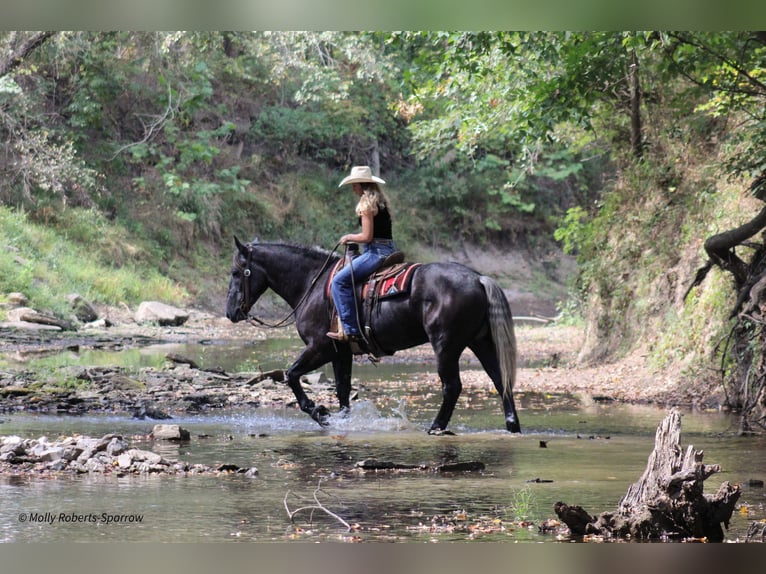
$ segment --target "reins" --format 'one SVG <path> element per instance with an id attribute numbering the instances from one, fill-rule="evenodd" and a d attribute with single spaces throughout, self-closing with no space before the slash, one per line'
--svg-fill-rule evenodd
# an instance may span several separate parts
<path id="1" fill-rule="evenodd" d="M 251 325 L 256 324 L 268 328 L 280 328 L 295 323 L 295 314 L 311 293 L 320 277 L 327 269 L 332 257 L 340 244 L 339 241 L 329 253 L 322 266 L 312 279 L 308 288 L 295 306 L 288 315 L 273 325 L 247 313 L 253 305 L 249 303 L 249 279 L 252 273 L 250 269 L 253 249 L 248 245 L 248 254 L 244 268 L 236 265 L 242 272 L 246 280 L 241 293 L 240 309 L 246 316 L 248 321 Z"/>

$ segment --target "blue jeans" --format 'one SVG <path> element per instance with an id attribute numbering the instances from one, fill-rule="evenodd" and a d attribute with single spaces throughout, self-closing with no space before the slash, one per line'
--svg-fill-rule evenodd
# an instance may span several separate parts
<path id="1" fill-rule="evenodd" d="M 359 336 L 360 330 L 357 314 L 357 305 L 354 298 L 353 285 L 360 285 L 373 273 L 377 270 L 385 258 L 396 250 L 393 241 L 387 240 L 383 242 L 375 241 L 365 245 L 363 254 L 353 259 L 350 265 L 344 266 L 334 277 L 331 284 L 331 291 L 334 303 L 338 313 L 342 327 L 348 336 Z M 353 272 L 353 284 L 352 283 L 352 270 Z M 359 306 L 361 312 L 361 300 Z"/>

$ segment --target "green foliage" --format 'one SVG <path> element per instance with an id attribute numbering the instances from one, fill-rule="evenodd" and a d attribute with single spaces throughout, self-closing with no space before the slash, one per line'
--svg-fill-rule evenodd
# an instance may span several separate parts
<path id="1" fill-rule="evenodd" d="M 149 266 L 129 262 L 136 254 L 135 250 L 119 255 L 114 246 L 121 241 L 120 230 L 106 224 L 98 213 L 79 210 L 67 210 L 72 216 L 70 221 L 60 220 L 56 227 L 34 224 L 21 212 L 0 207 L 0 286 L 0 293 L 23 292 L 35 308 L 48 309 L 66 317 L 68 312 L 66 294 L 76 292 L 96 303 L 116 304 L 123 303 L 134 305 L 145 299 L 156 299 L 168 301 L 181 301 L 184 296 L 183 290 Z M 121 265 L 114 264 L 120 259 L 125 259 Z"/>
<path id="2" fill-rule="evenodd" d="M 590 232 L 588 226 L 588 213 L 579 205 L 569 209 L 563 219 L 561 226 L 554 231 L 554 239 L 562 243 L 563 251 L 568 254 L 577 254 L 586 244 L 590 238 Z"/>
<path id="3" fill-rule="evenodd" d="M 324 110 L 313 110 L 310 106 L 299 108 L 288 108 L 281 106 L 273 106 L 263 110 L 251 127 L 250 136 L 260 147 L 288 156 L 298 156 L 323 162 L 339 163 L 343 161 L 342 148 L 344 138 L 354 129 L 347 120 L 354 119 L 342 114 L 334 113 Z"/>
<path id="4" fill-rule="evenodd" d="M 511 497 L 511 501 L 506 511 L 511 513 L 513 520 L 519 522 L 532 520 L 539 516 L 539 512 L 537 498 L 534 492 L 527 485 L 522 488 L 512 491 Z"/>

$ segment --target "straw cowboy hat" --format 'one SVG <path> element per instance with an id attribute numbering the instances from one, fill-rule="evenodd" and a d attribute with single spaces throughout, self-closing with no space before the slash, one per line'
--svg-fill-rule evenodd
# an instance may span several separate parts
<path id="1" fill-rule="evenodd" d="M 344 178 L 340 183 L 338 187 L 348 184 L 357 183 L 370 182 L 380 184 L 385 184 L 385 180 L 373 175 L 369 166 L 353 166 L 350 175 Z"/>

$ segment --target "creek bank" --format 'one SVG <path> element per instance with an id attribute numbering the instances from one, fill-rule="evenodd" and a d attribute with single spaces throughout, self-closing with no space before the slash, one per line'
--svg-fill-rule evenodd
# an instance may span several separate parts
<path id="1" fill-rule="evenodd" d="M 134 323 L 127 311 L 119 317 L 114 309 L 110 313 L 112 327 L 83 329 L 78 332 L 45 333 L 44 337 L 21 330 L 0 328 L 0 352 L 15 359 L 17 366 L 0 367 L 0 412 L 27 412 L 57 414 L 129 413 L 139 418 L 164 419 L 179 413 L 192 413 L 221 408 L 264 407 L 284 408 L 295 404 L 293 394 L 284 383 L 281 370 L 231 373 L 216 369 L 198 369 L 196 357 L 167 356 L 165 367 L 136 370 L 118 367 L 57 367 L 41 372 L 23 368 L 23 358 L 66 351 L 81 352 L 88 349 L 119 351 L 163 343 L 243 342 L 295 336 L 293 326 L 274 331 L 243 324 L 233 324 L 226 319 L 201 312 L 192 312 L 184 326 L 164 326 Z M 648 367 L 645 354 L 635 353 L 616 362 L 598 365 L 577 365 L 577 355 L 585 335 L 581 327 L 560 325 L 532 326 L 517 326 L 520 366 L 515 392 L 561 394 L 575 397 L 585 404 L 599 400 L 718 409 L 723 402 L 720 390 L 685 384 L 682 378 L 668 372 L 658 372 Z M 376 381 L 376 388 L 389 383 L 400 390 L 406 387 L 436 389 L 440 386 L 430 345 L 423 345 L 382 358 L 383 362 L 424 365 L 423 374 L 416 382 Z M 473 355 L 467 351 L 461 359 L 461 377 L 465 392 L 492 392 L 488 379 Z M 320 373 L 313 373 L 302 379 L 311 398 L 333 410 L 336 400 L 333 384 Z M 362 391 L 366 383 L 357 380 L 353 386 Z"/>

